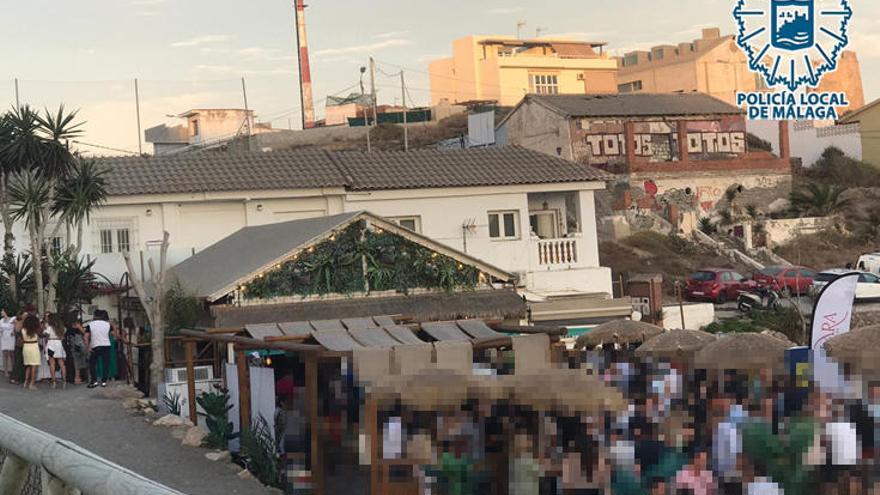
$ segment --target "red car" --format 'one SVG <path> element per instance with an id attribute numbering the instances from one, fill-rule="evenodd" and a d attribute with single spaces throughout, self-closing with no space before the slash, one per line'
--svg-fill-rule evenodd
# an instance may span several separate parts
<path id="1" fill-rule="evenodd" d="M 710 300 L 720 304 L 736 299 L 741 291 L 749 291 L 757 286 L 756 282 L 748 279 L 739 273 L 731 269 L 705 269 L 696 272 L 690 276 L 687 282 L 687 289 L 686 294 L 689 299 L 696 300 Z"/>
<path id="2" fill-rule="evenodd" d="M 761 285 L 770 285 L 775 284 L 783 294 L 794 294 L 799 295 L 807 293 L 816 275 L 816 272 L 808 268 L 800 266 L 768 266 L 753 275 L 753 279 Z"/>

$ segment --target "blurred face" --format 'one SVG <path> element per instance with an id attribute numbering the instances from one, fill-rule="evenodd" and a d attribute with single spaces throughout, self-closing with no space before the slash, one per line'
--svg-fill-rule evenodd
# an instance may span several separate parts
<path id="1" fill-rule="evenodd" d="M 694 467 L 698 470 L 702 471 L 707 469 L 708 463 L 708 454 L 705 452 L 699 452 L 694 459 Z"/>

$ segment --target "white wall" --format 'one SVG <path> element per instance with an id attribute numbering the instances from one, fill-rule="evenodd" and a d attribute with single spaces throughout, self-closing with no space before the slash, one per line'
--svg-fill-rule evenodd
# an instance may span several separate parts
<path id="1" fill-rule="evenodd" d="M 346 193 L 342 190 L 264 191 L 253 193 L 228 193 L 111 198 L 109 204 L 95 211 L 85 232 L 82 254 L 96 261 L 95 270 L 115 282 L 121 279 L 126 270 L 114 236 L 114 253 L 102 253 L 100 230 L 128 229 L 135 270 L 147 269 L 149 258 L 158 266 L 159 244 L 165 229 L 170 233 L 169 263 L 174 265 L 244 227 L 363 210 L 385 217 L 420 216 L 422 233 L 436 241 L 465 252 L 509 272 L 521 274 L 528 288 L 545 292 L 611 292 L 611 271 L 599 266 L 594 197 L 594 190 L 604 187 L 604 183 L 576 183 L 574 184 L 405 190 Z M 577 195 L 574 203 L 579 210 L 581 234 L 576 237 L 577 261 L 568 265 L 539 266 L 536 240 L 529 238 L 529 198 L 540 208 L 544 199 L 564 211 L 566 194 Z M 493 211 L 516 211 L 519 216 L 519 237 L 512 240 L 489 239 L 488 213 Z M 27 237 L 21 226 L 17 226 L 17 248 L 26 251 Z M 473 229 L 462 228 L 472 223 Z"/>
<path id="2" fill-rule="evenodd" d="M 801 158 L 802 162 L 805 167 L 811 166 L 820 158 L 823 151 L 831 146 L 835 146 L 851 157 L 858 160 L 862 160 L 862 143 L 857 124 L 852 124 L 837 126 L 814 127 L 813 122 L 791 122 L 789 126 L 789 137 L 792 157 Z M 771 143 L 775 153 L 779 153 L 779 121 L 747 121 L 747 131 Z"/>
<path id="3" fill-rule="evenodd" d="M 685 327 L 689 330 L 699 330 L 715 321 L 715 314 L 714 305 L 710 303 L 687 303 L 683 305 Z M 663 325 L 666 330 L 682 329 L 682 321 L 681 317 L 682 311 L 679 305 L 663 306 Z"/>

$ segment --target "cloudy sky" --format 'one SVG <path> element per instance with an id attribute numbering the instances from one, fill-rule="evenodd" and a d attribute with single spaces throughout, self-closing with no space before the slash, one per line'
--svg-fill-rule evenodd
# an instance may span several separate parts
<path id="1" fill-rule="evenodd" d="M 39 106 L 64 104 L 80 109 L 88 133 L 83 141 L 134 152 L 138 149 L 133 78 L 139 78 L 143 126 L 175 122 L 166 117 L 194 107 L 242 107 L 241 76 L 246 78 L 250 105 L 262 120 L 271 120 L 276 127 L 299 126 L 293 0 L 29 0 L 25 2 L 0 1 L 2 61 L 0 68 L 0 98 L 14 104 L 14 79 L 18 77 L 21 101 Z M 471 34 L 515 34 L 518 20 L 528 23 L 523 33 L 533 36 L 539 27 L 543 34 L 608 41 L 613 52 L 696 39 L 702 27 L 719 26 L 725 34 L 733 32 L 732 8 L 736 0 L 548 0 L 541 2 L 486 0 L 370 0 L 311 0 L 307 11 L 316 102 L 320 116 L 325 96 L 353 90 L 358 85 L 359 69 L 372 54 L 387 74 L 405 68 L 412 98 L 418 103 L 428 102 L 427 61 L 450 53 L 452 39 Z M 880 2 L 875 0 L 850 0 L 857 14 L 851 28 L 854 48 L 860 55 L 867 100 L 880 97 Z M 397 80 L 380 74 L 378 81 L 381 102 L 393 103 L 401 99 Z"/>

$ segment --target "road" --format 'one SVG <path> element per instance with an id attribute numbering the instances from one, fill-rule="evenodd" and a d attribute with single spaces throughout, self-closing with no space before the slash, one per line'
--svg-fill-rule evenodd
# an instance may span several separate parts
<path id="1" fill-rule="evenodd" d="M 99 390 L 88 390 L 84 386 L 70 387 L 65 390 L 51 390 L 45 384 L 37 391 L 25 391 L 0 379 L 0 412 L 60 438 L 73 442 L 111 461 L 146 477 L 190 495 L 210 495 L 223 494 L 260 495 L 274 493 L 253 480 L 240 479 L 229 463 L 208 461 L 204 456 L 207 450 L 182 447 L 179 440 L 174 439 L 167 429 L 152 426 L 122 407 L 120 400 L 100 398 Z"/>
<path id="2" fill-rule="evenodd" d="M 736 302 L 730 302 L 723 305 L 715 304 L 716 319 L 728 319 L 743 315 L 737 309 Z M 854 313 L 858 314 L 863 313 L 880 313 L 880 302 L 876 301 L 869 301 L 867 302 L 857 302 L 854 306 Z M 814 300 L 809 297 L 803 296 L 792 299 L 792 301 L 798 304 L 805 317 L 809 317 L 813 310 Z M 786 299 L 781 302 L 785 306 L 792 305 Z"/>

